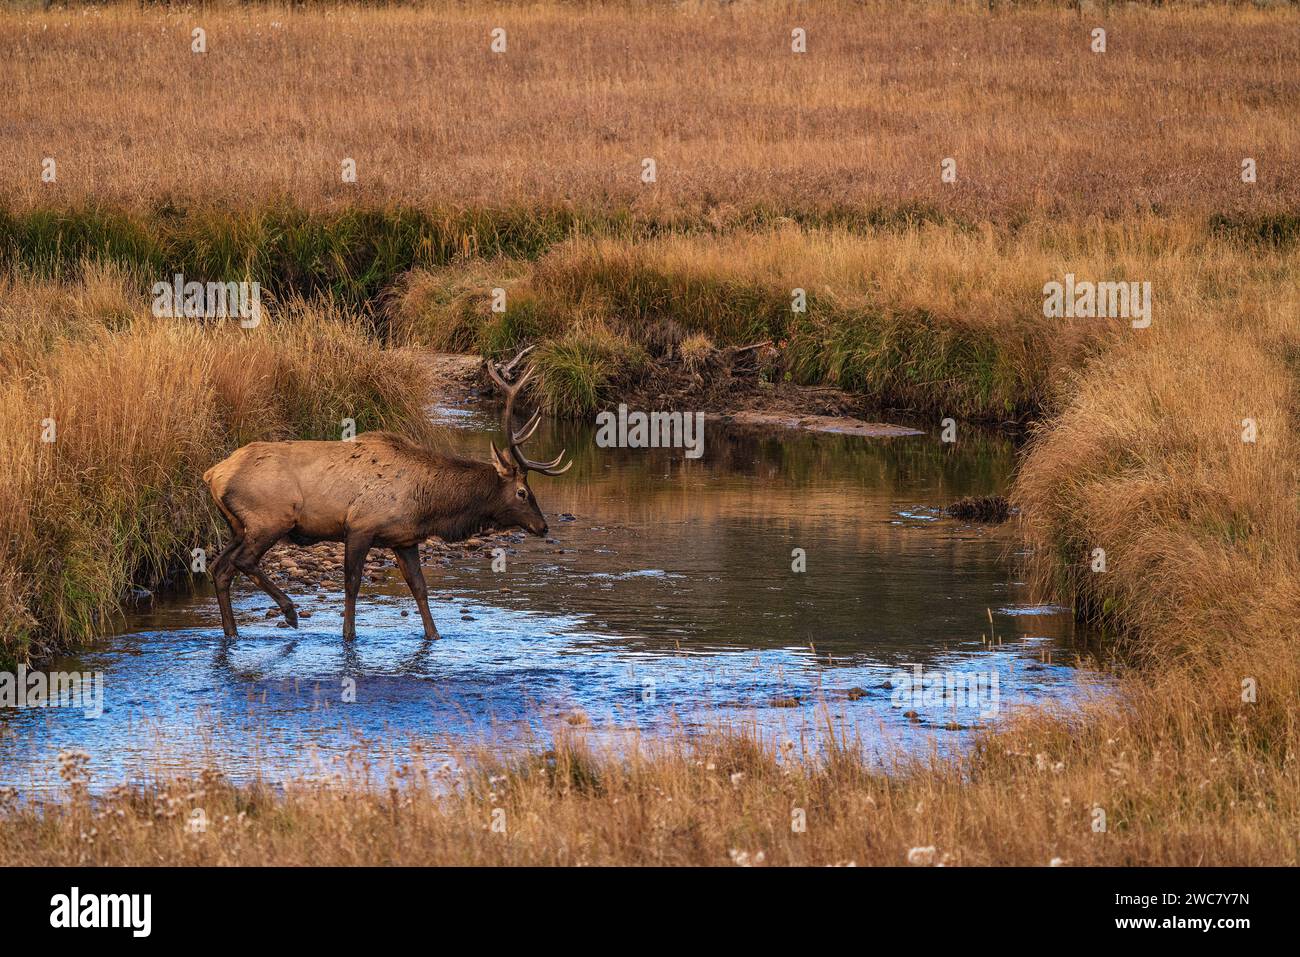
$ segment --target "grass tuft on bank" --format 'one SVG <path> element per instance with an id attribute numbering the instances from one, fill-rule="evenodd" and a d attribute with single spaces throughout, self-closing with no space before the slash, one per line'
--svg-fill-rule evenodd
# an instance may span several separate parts
<path id="1" fill-rule="evenodd" d="M 1135 649 L 1152 665 L 1203 668 L 1217 662 L 1236 662 L 1238 683 L 1250 678 L 1276 689 L 1281 658 L 1297 661 L 1300 639 L 1300 451 L 1294 426 L 1300 407 L 1300 287 L 1279 287 L 1272 302 L 1243 321 L 1208 314 L 1183 327 L 1152 328 L 1149 339 L 1121 344 L 1083 369 L 1060 400 L 1059 414 L 1038 424 L 1016 476 L 1015 495 L 1033 557 L 1030 570 L 1041 593 L 1072 603 L 1081 614 L 1141 639 Z"/>

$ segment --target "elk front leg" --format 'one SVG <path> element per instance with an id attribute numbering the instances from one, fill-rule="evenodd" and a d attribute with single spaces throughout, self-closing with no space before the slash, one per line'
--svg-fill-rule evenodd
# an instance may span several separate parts
<path id="1" fill-rule="evenodd" d="M 369 536 L 349 535 L 345 543 L 344 571 L 345 575 L 345 603 L 343 636 L 344 640 L 354 640 L 356 636 L 355 625 L 355 606 L 367 557 L 373 538 Z"/>
<path id="2" fill-rule="evenodd" d="M 421 566 L 418 545 L 404 548 L 394 548 L 393 552 L 404 577 L 415 599 L 423 622 L 425 639 L 436 639 L 440 637 L 429 610 L 427 598 L 427 584 L 424 578 Z"/>
<path id="3" fill-rule="evenodd" d="M 244 538 L 240 546 L 230 554 L 230 559 L 236 568 L 248 576 L 278 605 L 288 624 L 295 628 L 298 628 L 298 618 L 295 606 L 289 597 L 268 578 L 258 564 L 264 556 L 279 539 L 281 533 L 277 530 L 264 531 L 256 529 L 246 529 Z"/>

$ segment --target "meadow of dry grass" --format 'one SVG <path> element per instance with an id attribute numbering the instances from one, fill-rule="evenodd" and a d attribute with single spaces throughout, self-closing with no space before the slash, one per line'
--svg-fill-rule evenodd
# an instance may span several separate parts
<path id="1" fill-rule="evenodd" d="M 0 96 L 6 107 L 0 146 L 0 193 L 14 208 L 108 203 L 261 204 L 274 197 L 310 207 L 371 203 L 502 205 L 562 203 L 704 213 L 719 223 L 755 205 L 786 214 L 837 208 L 939 207 L 947 213 L 1005 220 L 1027 211 L 1103 213 L 1138 209 L 1294 213 L 1300 198 L 1300 134 L 1294 121 L 1300 17 L 1293 8 L 1116 6 L 1084 16 L 1060 3 L 990 13 L 982 3 L 829 3 L 430 4 L 395 8 L 241 6 L 170 10 L 117 6 L 0 13 Z M 1259 182 L 1246 186 L 1239 176 L 1243 157 L 1258 161 Z M 1090 51 L 1090 30 L 1101 24 L 1108 30 L 1105 54 Z M 207 30 L 207 54 L 190 52 L 193 28 Z M 957 183 L 939 181 L 944 157 L 957 160 Z M 807 53 L 791 53 L 791 30 L 807 30 Z M 357 161 L 357 183 L 341 183 L 342 159 Z M 506 29 L 507 52 L 490 52 L 490 32 Z M 57 160 L 57 183 L 39 178 L 45 156 Z M 657 183 L 640 182 L 645 157 L 657 162 Z"/>
<path id="2" fill-rule="evenodd" d="M 606 753 L 570 729 L 532 756 L 466 755 L 464 776 L 448 777 L 417 752 L 380 787 L 356 779 L 233 787 L 216 770 L 90 799 L 74 766 L 64 803 L 40 809 L 0 793 L 0 864 L 33 863 L 811 863 L 904 864 L 914 846 L 933 864 L 1300 864 L 1300 313 L 1297 13 L 1293 8 L 1144 7 L 1080 14 L 1052 5 L 992 13 L 977 5 L 623 4 L 612 6 L 431 4 L 414 8 L 76 9 L 0 17 L 0 94 L 8 108 L 0 141 L 0 245 L 14 268 L 0 292 L 0 399 L 10 411 L 0 429 L 0 624 L 11 656 L 41 650 L 49 634 L 89 636 L 132 581 L 154 581 L 209 528 L 196 477 L 220 449 L 259 435 L 323 431 L 356 405 L 407 422 L 414 371 L 324 304 L 298 301 L 254 336 L 146 318 L 141 290 L 173 264 L 209 279 L 253 275 L 376 308 L 393 340 L 497 353 L 536 343 L 544 401 L 560 412 L 584 411 L 617 395 L 644 360 L 679 361 L 708 344 L 771 337 L 792 380 L 836 384 L 885 405 L 967 418 L 1035 420 L 1012 490 L 1037 590 L 1104 624 L 1127 664 L 1119 698 L 1072 715 L 1022 714 L 958 760 L 871 769 L 830 727 L 819 750 L 754 740 L 742 730 Z M 1042 285 L 1065 275 L 1152 282 L 1153 325 L 1042 318 Z M 50 413 L 61 430 L 57 453 L 33 440 Z M 1093 20 L 1108 28 L 1108 53 L 1087 49 Z M 809 53 L 789 53 L 792 27 L 808 28 Z M 209 53 L 188 52 L 192 27 L 207 29 Z M 58 158 L 58 183 L 39 182 L 43 156 Z M 341 158 L 357 159 L 359 183 L 339 182 Z M 488 51 L 494 26 L 508 29 L 508 53 Z M 791 288 L 808 290 L 808 313 L 790 313 Z M 492 287 L 508 288 L 506 313 L 487 309 Z M 1259 182 L 1240 182 L 1242 157 L 1258 160 Z M 957 183 L 939 182 L 942 157 L 957 159 Z M 645 156 L 658 160 L 658 183 L 638 179 Z M 211 823 L 201 835 L 185 826 L 197 806 Z"/>

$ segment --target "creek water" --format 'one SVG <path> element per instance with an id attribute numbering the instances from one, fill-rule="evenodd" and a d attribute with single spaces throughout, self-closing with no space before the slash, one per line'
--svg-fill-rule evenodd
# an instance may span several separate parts
<path id="1" fill-rule="evenodd" d="M 1065 609 L 1032 605 L 1018 580 L 1014 532 L 943 518 L 941 506 L 963 495 L 1005 491 L 1016 451 L 1003 437 L 977 436 L 944 445 L 937 434 L 876 439 L 788 431 L 756 433 L 709 422 L 701 459 L 687 459 L 681 449 L 602 449 L 588 423 L 546 422 L 529 447 L 544 458 L 567 446 L 576 465 L 562 478 L 533 477 L 532 485 L 550 521 L 552 542 L 530 537 L 508 545 L 504 570 L 493 570 L 490 552 L 468 551 L 425 566 L 442 641 L 424 641 L 409 591 L 395 572 L 363 587 L 355 644 L 341 641 L 341 591 L 289 591 L 311 615 L 296 632 L 265 616 L 272 602 L 241 578 L 234 598 L 241 637 L 223 640 L 216 600 L 206 586 L 129 615 L 120 630 L 80 656 L 52 661 L 49 670 L 103 673 L 103 714 L 67 707 L 0 710 L 0 784 L 38 795 L 59 790 L 59 751 L 85 750 L 96 788 L 209 764 L 238 779 L 258 775 L 273 780 L 399 751 L 416 741 L 433 749 L 544 740 L 557 726 L 639 730 L 640 734 L 705 734 L 734 723 L 804 743 L 831 724 L 876 758 L 965 748 L 974 732 L 1026 705 L 1072 706 L 1107 687 L 1106 676 L 1079 663 L 1085 639 Z M 454 451 L 484 457 L 498 424 L 493 413 L 470 408 L 436 409 Z"/>

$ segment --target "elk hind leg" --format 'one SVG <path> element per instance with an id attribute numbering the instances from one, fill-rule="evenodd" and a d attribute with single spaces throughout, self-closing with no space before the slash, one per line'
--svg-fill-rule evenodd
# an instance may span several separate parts
<path id="1" fill-rule="evenodd" d="M 238 634 L 230 597 L 230 586 L 236 573 L 232 555 L 243 544 L 242 537 L 231 541 L 214 560 L 209 569 L 216 593 L 222 620 L 224 637 L 237 638 Z"/>
<path id="2" fill-rule="evenodd" d="M 404 548 L 394 548 L 393 551 L 400 569 L 415 599 L 423 622 L 426 639 L 436 639 L 440 637 L 429 610 L 427 596 L 427 586 L 421 566 L 418 545 Z"/>
<path id="3" fill-rule="evenodd" d="M 294 628 L 298 628 L 298 616 L 294 605 L 290 598 L 271 581 L 258 564 L 267 551 L 280 539 L 280 534 L 269 531 L 257 531 L 251 530 L 246 533 L 242 545 L 232 554 L 231 559 L 235 567 L 250 577 L 279 607 L 286 621 Z"/>

